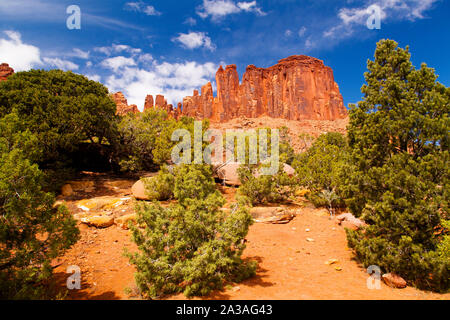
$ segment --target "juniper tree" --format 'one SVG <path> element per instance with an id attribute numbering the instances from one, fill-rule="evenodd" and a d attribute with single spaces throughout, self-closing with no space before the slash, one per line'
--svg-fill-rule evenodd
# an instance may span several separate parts
<path id="1" fill-rule="evenodd" d="M 238 282 L 253 275 L 257 265 L 253 262 L 246 262 L 241 257 L 245 247 L 245 238 L 253 221 L 248 211 L 242 205 L 238 205 L 228 214 L 220 208 L 226 203 L 223 198 L 215 188 L 210 167 L 198 165 L 184 165 L 176 171 L 175 196 L 178 200 L 177 204 L 164 208 L 158 203 L 138 203 L 136 208 L 139 227 L 131 226 L 133 240 L 138 246 L 138 253 L 127 253 L 131 263 L 135 264 L 137 271 L 135 275 L 136 284 L 145 298 L 158 298 L 164 295 L 183 292 L 187 297 L 195 295 L 207 295 L 211 290 L 222 288 L 225 283 L 233 281 Z"/>
<path id="2" fill-rule="evenodd" d="M 64 206 L 54 207 L 55 198 L 52 194 L 44 192 L 41 186 L 45 177 L 36 164 L 32 164 L 25 156 L 31 154 L 16 147 L 19 145 L 28 146 L 37 139 L 27 131 L 14 136 L 4 135 L 0 136 L 0 299 L 31 299 L 50 298 L 46 291 L 46 286 L 52 275 L 51 261 L 62 254 L 76 242 L 79 233 L 74 219 Z"/>
<path id="3" fill-rule="evenodd" d="M 101 145 L 111 143 L 115 133 L 115 116 L 116 108 L 115 104 L 109 96 L 107 88 L 98 82 L 92 81 L 81 75 L 59 70 L 32 70 L 27 72 L 20 72 L 10 76 L 8 80 L 0 83 L 0 118 L 12 112 L 17 114 L 23 127 L 30 130 L 37 138 L 36 148 L 41 150 L 39 165 L 49 167 L 58 163 L 66 167 L 72 165 L 69 152 L 76 152 L 81 143 L 88 141 L 92 143 Z"/>
<path id="4" fill-rule="evenodd" d="M 366 84 L 362 87 L 363 99 L 357 106 L 351 106 L 348 133 L 350 146 L 352 150 L 352 168 L 341 182 L 350 208 L 355 215 L 363 217 L 369 225 L 364 231 L 348 231 L 349 243 L 365 266 L 378 265 L 385 271 L 397 273 L 417 286 L 443 291 L 448 290 L 450 283 L 450 260 L 442 258 L 437 249 L 442 238 L 436 232 L 448 218 L 449 172 L 449 133 L 450 89 L 437 82 L 434 70 L 422 64 L 420 69 L 414 68 L 410 60 L 409 48 L 401 49 L 395 41 L 383 40 L 377 44 L 374 61 L 368 61 L 368 70 L 365 74 Z"/>

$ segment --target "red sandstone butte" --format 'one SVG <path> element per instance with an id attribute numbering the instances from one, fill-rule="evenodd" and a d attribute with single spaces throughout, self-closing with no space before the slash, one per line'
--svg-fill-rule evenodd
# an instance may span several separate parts
<path id="1" fill-rule="evenodd" d="M 0 81 L 6 81 L 8 77 L 14 74 L 14 69 L 13 69 L 6 63 L 2 63 L 0 66 Z"/>
<path id="2" fill-rule="evenodd" d="M 147 95 L 146 100 L 145 98 L 144 111 L 145 111 L 153 108 L 154 106 L 154 100 L 152 95 Z"/>
<path id="3" fill-rule="evenodd" d="M 112 93 L 112 97 L 117 106 L 117 109 L 116 114 L 120 115 L 121 116 L 125 115 L 128 113 L 138 113 L 139 111 L 136 105 L 128 105 L 127 99 L 124 96 L 122 92 L 118 92 L 113 94 Z"/>
<path id="4" fill-rule="evenodd" d="M 266 69 L 258 68 L 253 65 L 248 66 L 241 83 L 235 65 L 230 65 L 223 69 L 222 65 L 216 73 L 217 97 L 214 97 L 211 82 L 201 88 L 201 95 L 195 90 L 193 96 L 183 98 L 183 115 L 199 118 L 207 118 L 217 122 L 225 121 L 241 117 L 256 118 L 262 116 L 292 120 L 335 120 L 347 117 L 347 111 L 344 105 L 342 96 L 335 81 L 332 69 L 324 65 L 322 60 L 303 55 L 297 55 L 280 60 L 277 64 Z"/>
<path id="5" fill-rule="evenodd" d="M 153 95 L 147 95 L 145 101 L 144 107 L 144 111 L 150 110 L 156 108 L 165 110 L 169 116 L 173 118 L 178 119 L 181 109 L 174 108 L 172 104 L 168 104 L 167 99 L 162 95 L 156 95 L 155 99 L 154 101 Z M 113 93 L 112 97 L 115 102 L 117 106 L 117 110 L 116 114 L 123 116 L 131 112 L 136 113 L 140 113 L 136 105 L 132 105 L 128 106 L 128 103 L 122 92 L 118 92 L 114 94 Z M 180 108 L 181 106 L 177 106 Z"/>

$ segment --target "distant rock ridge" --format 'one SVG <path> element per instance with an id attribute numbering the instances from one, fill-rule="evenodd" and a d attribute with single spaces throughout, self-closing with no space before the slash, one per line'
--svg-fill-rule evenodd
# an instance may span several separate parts
<path id="1" fill-rule="evenodd" d="M 332 69 L 324 65 L 322 60 L 303 55 L 297 55 L 280 60 L 277 65 L 267 68 L 258 68 L 253 65 L 248 66 L 240 85 L 236 65 L 229 65 L 224 69 L 221 65 L 216 74 L 217 97 L 214 97 L 211 82 L 201 88 L 201 93 L 195 90 L 193 96 L 183 98 L 183 115 L 199 118 L 208 118 L 215 122 L 225 121 L 241 117 L 256 118 L 264 115 L 275 118 L 281 118 L 289 120 L 332 120 L 345 118 L 347 114 L 339 88 L 335 82 Z"/>
<path id="2" fill-rule="evenodd" d="M 0 66 L 0 82 L 2 81 L 6 81 L 8 77 L 14 74 L 14 69 L 10 67 L 7 63 L 2 63 Z"/>
<path id="3" fill-rule="evenodd" d="M 112 93 L 112 98 L 116 104 L 117 105 L 117 109 L 116 114 L 122 116 L 126 115 L 128 113 L 139 113 L 139 108 L 135 105 L 128 105 L 128 104 L 127 100 L 122 92 L 118 92 L 113 94 Z"/>
<path id="4" fill-rule="evenodd" d="M 332 69 L 324 65 L 323 61 L 315 58 L 303 55 L 297 55 L 279 60 L 278 64 L 268 68 L 258 68 L 252 64 L 248 66 L 240 84 L 236 65 L 220 66 L 216 74 L 217 92 L 217 97 L 215 97 L 211 81 L 203 86 L 200 92 L 194 89 L 193 96 L 186 97 L 175 108 L 161 95 L 156 95 L 154 100 L 153 95 L 148 95 L 145 100 L 144 111 L 154 108 L 165 109 L 170 116 L 176 119 L 182 115 L 193 117 L 197 119 L 209 119 L 214 122 L 221 122 L 239 118 L 256 118 L 264 116 L 289 120 L 334 120 L 347 118 L 348 114 L 343 102 L 343 98 L 335 81 Z M 122 93 L 118 92 L 112 96 L 117 103 L 118 114 L 123 115 L 129 112 L 140 112 L 135 105 L 129 106 Z"/>

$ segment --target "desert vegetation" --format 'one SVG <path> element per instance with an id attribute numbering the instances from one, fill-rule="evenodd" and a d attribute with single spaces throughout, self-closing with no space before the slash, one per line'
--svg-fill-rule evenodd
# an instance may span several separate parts
<path id="1" fill-rule="evenodd" d="M 244 240 L 253 221 L 246 207 L 238 203 L 234 206 L 231 213 L 227 214 L 221 209 L 225 202 L 215 185 L 210 166 L 202 165 L 182 165 L 174 171 L 174 184 L 170 184 L 177 203 L 165 209 L 157 202 L 150 204 L 138 204 L 137 209 L 138 218 L 136 222 L 144 228 L 132 226 L 133 241 L 138 245 L 139 253 L 129 254 L 131 263 L 136 265 L 136 283 L 145 297 L 157 298 L 163 295 L 182 292 L 188 297 L 195 295 L 206 295 L 213 289 L 221 289 L 227 282 L 238 282 L 255 274 L 256 262 L 252 261 L 248 262 L 242 260 L 241 256 L 246 246 Z M 168 173 L 161 173 L 154 184 L 163 184 L 162 188 L 169 186 L 160 177 Z"/>
<path id="2" fill-rule="evenodd" d="M 450 287 L 449 154 L 449 133 L 450 89 L 439 83 L 435 71 L 424 64 L 417 69 L 411 64 L 411 53 L 390 39 L 378 42 L 373 61 L 368 62 L 362 101 L 350 107 L 350 121 L 346 135 L 330 132 L 315 139 L 303 134 L 300 138 L 309 150 L 296 154 L 290 143 L 287 128 L 281 128 L 279 172 L 271 177 L 258 174 L 265 163 L 242 165 L 237 172 L 240 182 L 237 199 L 225 210 L 226 202 L 214 178 L 214 166 L 204 164 L 170 165 L 171 153 L 176 144 L 171 139 L 174 130 L 183 129 L 194 135 L 194 119 L 189 117 L 171 118 L 166 111 L 155 108 L 142 113 L 117 116 L 115 104 L 103 85 L 71 72 L 35 70 L 14 74 L 0 85 L 0 299 L 50 298 L 48 288 L 52 278 L 52 260 L 63 255 L 80 238 L 77 223 L 64 204 L 55 204 L 56 193 L 64 182 L 81 170 L 103 171 L 123 174 L 147 171 L 158 172 L 156 176 L 142 178 L 149 202 L 135 201 L 136 223 L 129 223 L 132 239 L 138 251 L 127 251 L 126 255 L 136 270 L 135 281 L 142 297 L 152 299 L 180 293 L 188 297 L 206 295 L 230 282 L 239 282 L 256 275 L 257 262 L 243 258 L 248 233 L 253 221 L 250 211 L 252 206 L 292 202 L 300 193 L 316 206 L 327 208 L 331 216 L 347 210 L 366 224 L 363 228 L 347 231 L 348 242 L 358 260 L 364 267 L 379 266 L 383 273 L 394 273 L 420 289 L 448 292 Z M 209 121 L 203 120 L 203 135 L 209 127 Z M 292 166 L 293 172 L 286 171 L 286 166 Z"/>

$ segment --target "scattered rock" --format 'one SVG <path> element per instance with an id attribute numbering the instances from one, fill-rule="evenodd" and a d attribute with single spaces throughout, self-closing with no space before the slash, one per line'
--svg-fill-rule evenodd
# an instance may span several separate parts
<path id="1" fill-rule="evenodd" d="M 315 240 L 311 238 L 306 238 L 306 241 L 310 242 L 314 242 Z"/>
<path id="2" fill-rule="evenodd" d="M 82 210 L 87 212 L 95 210 L 99 210 L 110 211 L 115 209 L 121 206 L 131 199 L 129 198 L 104 197 L 100 197 L 96 198 L 89 199 L 77 201 L 77 207 Z"/>
<path id="3" fill-rule="evenodd" d="M 342 225 L 343 227 L 348 228 L 353 230 L 357 230 L 366 226 L 366 224 L 361 220 L 355 217 L 350 213 L 346 213 L 336 216 L 336 222 L 338 225 Z"/>
<path id="4" fill-rule="evenodd" d="M 403 278 L 396 274 L 393 273 L 383 274 L 382 278 L 385 284 L 393 288 L 403 288 L 407 287 L 407 283 L 406 282 Z"/>
<path id="5" fill-rule="evenodd" d="M 82 223 L 98 228 L 107 228 L 113 225 L 114 223 L 114 219 L 113 217 L 101 216 L 93 216 L 89 217 L 80 219 Z"/>
<path id="6" fill-rule="evenodd" d="M 337 259 L 330 259 L 324 263 L 327 265 L 332 265 L 337 263 L 340 261 Z"/>
<path id="7" fill-rule="evenodd" d="M 258 223 L 281 224 L 286 224 L 293 220 L 296 215 L 295 211 L 283 208 L 275 207 L 255 207 L 250 209 L 250 213 L 254 219 Z"/>
<path id="8" fill-rule="evenodd" d="M 71 196 L 73 194 L 73 190 L 71 185 L 69 184 L 65 184 L 61 189 L 61 195 L 65 197 Z"/>
<path id="9" fill-rule="evenodd" d="M 133 223 L 136 222 L 137 217 L 135 213 L 132 214 L 126 215 L 125 215 L 115 219 L 114 223 L 123 229 L 128 229 L 129 222 L 132 221 Z"/>
<path id="10" fill-rule="evenodd" d="M 337 271 L 342 271 L 342 267 L 338 266 L 337 265 L 334 269 Z"/>

